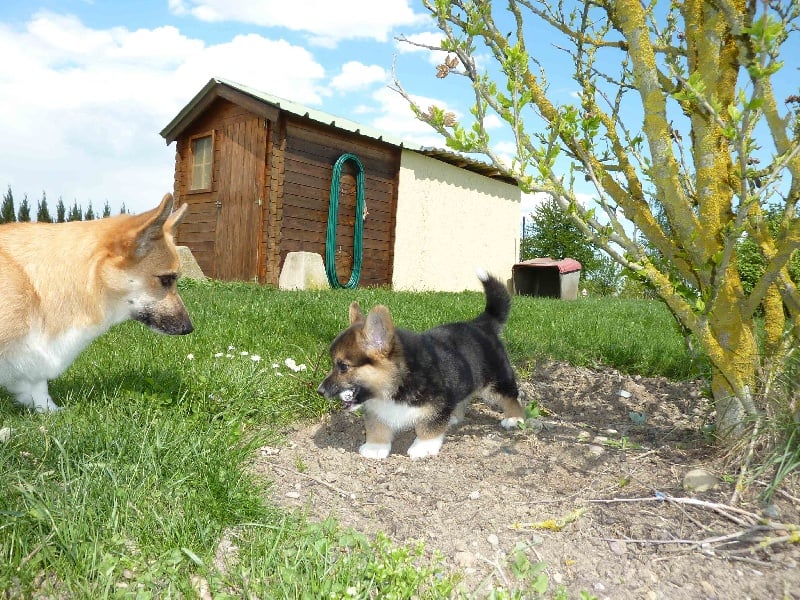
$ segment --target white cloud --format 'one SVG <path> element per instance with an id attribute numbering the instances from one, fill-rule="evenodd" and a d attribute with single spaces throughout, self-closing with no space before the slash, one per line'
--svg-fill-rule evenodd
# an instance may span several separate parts
<path id="1" fill-rule="evenodd" d="M 283 0 L 261 0 L 257 2 L 250 0 L 170 0 L 169 7 L 174 14 L 189 15 L 206 22 L 237 21 L 267 27 L 281 27 L 310 34 L 317 43 L 324 45 L 334 45 L 338 40 L 359 38 L 386 41 L 391 31 L 396 27 L 412 25 L 420 21 L 422 15 L 415 13 L 409 0 L 342 0 L 335 2 L 328 0 L 305 0 L 301 2 L 287 2 Z"/>
<path id="2" fill-rule="evenodd" d="M 539 206 L 546 202 L 550 198 L 549 194 L 539 192 L 535 193 L 522 193 L 521 210 L 521 215 L 524 217 L 529 217 L 536 209 Z"/>
<path id="3" fill-rule="evenodd" d="M 77 18 L 44 11 L 35 14 L 22 29 L 0 24 L 0 92 L 3 103 L 0 119 L 3 143 L 0 147 L 0 194 L 10 185 L 16 199 L 27 193 L 34 206 L 44 189 L 53 207 L 60 195 L 69 203 L 76 199 L 86 207 L 91 200 L 96 211 L 108 200 L 114 211 L 123 203 L 136 213 L 155 205 L 165 192 L 172 190 L 175 149 L 167 146 L 159 133 L 212 76 L 219 76 L 307 104 L 321 104 L 325 71 L 308 50 L 283 40 L 270 40 L 254 34 L 237 36 L 228 42 L 212 45 L 183 35 L 174 27 L 132 30 L 119 27 L 102 30 L 89 28 Z M 277 55 L 282 60 L 268 60 Z"/>
<path id="4" fill-rule="evenodd" d="M 504 127 L 505 122 L 498 116 L 494 113 L 489 113 L 484 120 L 484 126 L 487 131 L 500 129 Z"/>
<path id="5" fill-rule="evenodd" d="M 418 52 L 430 52 L 429 47 L 440 47 L 442 42 L 445 37 L 442 32 L 429 31 L 406 35 L 405 37 L 410 43 L 399 41 L 396 43 L 398 49 L 401 53 Z"/>
<path id="6" fill-rule="evenodd" d="M 331 80 L 330 86 L 337 91 L 344 92 L 363 90 L 377 83 L 385 83 L 388 79 L 388 74 L 385 69 L 377 65 L 368 65 L 355 61 L 351 61 L 343 64 L 340 73 Z"/>
<path id="7" fill-rule="evenodd" d="M 410 34 L 405 36 L 408 42 L 397 40 L 396 47 L 401 54 L 414 53 L 420 54 L 424 53 L 428 63 L 435 66 L 442 64 L 449 53 L 445 51 L 437 50 L 431 50 L 430 48 L 439 47 L 444 39 L 444 34 L 440 32 L 420 32 L 422 33 Z"/>
<path id="8" fill-rule="evenodd" d="M 409 142 L 424 146 L 445 147 L 445 140 L 427 124 L 416 118 L 406 100 L 398 93 L 388 88 L 383 88 L 373 93 L 372 98 L 380 105 L 378 111 L 380 115 L 372 120 L 371 125 L 381 130 L 395 135 Z M 435 105 L 447 110 L 453 110 L 440 100 L 422 96 L 412 95 L 413 100 L 424 110 L 431 105 Z"/>

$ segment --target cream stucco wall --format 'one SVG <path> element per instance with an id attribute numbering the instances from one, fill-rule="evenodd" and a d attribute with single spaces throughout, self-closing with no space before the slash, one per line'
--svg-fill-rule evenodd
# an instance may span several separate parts
<path id="1" fill-rule="evenodd" d="M 475 273 L 476 268 L 481 268 L 510 284 L 513 266 L 518 258 L 521 192 L 518 187 L 474 173 L 413 151 L 402 150 L 399 178 L 393 273 L 393 288 L 399 290 L 422 290 L 455 291 L 482 289 Z"/>

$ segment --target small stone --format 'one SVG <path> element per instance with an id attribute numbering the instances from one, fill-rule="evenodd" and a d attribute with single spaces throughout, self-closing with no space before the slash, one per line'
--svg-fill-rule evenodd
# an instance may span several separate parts
<path id="1" fill-rule="evenodd" d="M 619 396 L 623 398 L 629 398 L 632 396 L 631 392 L 627 391 L 623 389 L 620 389 L 619 392 Z"/>
<path id="2" fill-rule="evenodd" d="M 606 436 L 595 436 L 594 440 L 593 438 L 593 443 L 598 444 L 602 444 L 608 441 L 608 437 Z"/>
<path id="3" fill-rule="evenodd" d="M 530 418 L 525 420 L 525 429 L 530 432 L 534 434 L 538 434 L 543 430 L 544 425 L 540 419 L 536 418 Z"/>
<path id="4" fill-rule="evenodd" d="M 480 498 L 480 492 L 476 490 L 477 491 L 474 491 L 470 492 L 469 497 L 470 500 L 478 500 L 476 499 Z"/>
<path id="5" fill-rule="evenodd" d="M 489 534 L 487 537 L 487 541 L 491 546 L 496 547 L 499 545 L 499 539 L 497 535 L 493 534 Z"/>
<path id="6" fill-rule="evenodd" d="M 703 589 L 705 594 L 709 597 L 717 597 L 717 592 L 715 588 L 712 584 L 705 580 L 701 580 L 700 584 Z"/>
<path id="7" fill-rule="evenodd" d="M 0 429 L 0 443 L 5 443 L 9 441 L 14 430 L 10 427 L 4 427 Z"/>
<path id="8" fill-rule="evenodd" d="M 780 518 L 779 509 L 773 504 L 769 504 L 762 509 L 762 515 L 769 519 L 776 520 Z"/>
<path id="9" fill-rule="evenodd" d="M 470 552 L 466 551 L 457 551 L 454 556 L 454 560 L 457 566 L 463 569 L 463 568 L 474 567 L 476 562 L 476 558 L 474 554 Z"/>
<path id="10" fill-rule="evenodd" d="M 605 451 L 603 447 L 599 445 L 593 444 L 588 447 L 588 450 L 590 454 L 594 456 L 598 456 L 602 455 Z"/>
<path id="11" fill-rule="evenodd" d="M 590 433 L 586 431 L 581 431 L 578 435 L 578 440 L 581 441 L 589 441 L 592 437 Z"/>
<path id="12" fill-rule="evenodd" d="M 286 498 L 299 499 L 300 497 L 300 493 L 296 491 L 290 491 L 285 494 Z"/>
<path id="13" fill-rule="evenodd" d="M 609 547 L 612 552 L 616 555 L 621 556 L 625 554 L 627 550 L 627 546 L 625 542 L 620 540 L 615 540 L 610 542 L 609 543 Z"/>
<path id="14" fill-rule="evenodd" d="M 719 481 L 715 475 L 704 469 L 693 469 L 686 473 L 683 479 L 683 488 L 688 491 L 701 492 L 705 492 L 715 488 L 719 485 Z"/>

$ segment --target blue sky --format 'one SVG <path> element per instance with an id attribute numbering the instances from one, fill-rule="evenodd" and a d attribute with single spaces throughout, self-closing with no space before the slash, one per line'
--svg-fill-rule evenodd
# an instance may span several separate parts
<path id="1" fill-rule="evenodd" d="M 25 193 L 34 207 L 45 191 L 51 211 L 60 196 L 69 205 L 76 200 L 85 210 L 90 202 L 97 213 L 107 200 L 115 214 L 123 203 L 129 211 L 139 212 L 155 205 L 165 192 L 172 190 L 175 146 L 167 146 L 159 133 L 211 77 L 222 77 L 363 123 L 422 145 L 443 146 L 443 141 L 424 124 L 414 119 L 403 98 L 388 88 L 394 59 L 401 84 L 425 107 L 435 103 L 462 116 L 469 110 L 469 90 L 451 79 L 435 79 L 435 67 L 443 57 L 395 41 L 398 34 L 433 45 L 441 36 L 419 0 L 67 0 L 5 0 L 0 3 L 0 133 L 0 188 L 11 186 L 17 205 Z M 556 102 L 574 102 L 577 89 L 566 71 L 552 66 L 565 55 L 554 48 L 544 29 L 528 40 L 540 62 L 548 68 L 551 95 Z M 499 129 L 491 133 L 499 154 L 510 156 L 510 137 Z M 797 93 L 795 64 L 787 72 L 787 93 Z"/>
<path id="2" fill-rule="evenodd" d="M 133 213 L 151 208 L 172 187 L 175 147 L 168 147 L 158 133 L 213 76 L 222 77 L 385 130 L 420 144 L 442 146 L 444 142 L 425 125 L 415 120 L 402 97 L 387 88 L 395 54 L 399 76 L 408 91 L 430 96 L 422 102 L 447 104 L 448 87 L 434 77 L 438 59 L 394 40 L 400 34 L 433 42 L 439 35 L 419 3 L 411 0 L 309 0 L 290 2 L 283 0 L 138 0 L 14 0 L 0 3 L 0 93 L 4 105 L 0 115 L 0 187 L 11 186 L 17 205 L 25 193 L 34 207 L 45 191 L 51 210 L 58 198 L 101 210 L 107 200 L 115 214 L 123 203 Z"/>

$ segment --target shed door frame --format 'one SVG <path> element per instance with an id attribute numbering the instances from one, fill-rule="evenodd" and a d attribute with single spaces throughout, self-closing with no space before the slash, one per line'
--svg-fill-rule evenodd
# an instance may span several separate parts
<path id="1" fill-rule="evenodd" d="M 222 126 L 218 137 L 220 162 L 218 185 L 216 202 L 217 214 L 215 249 L 215 276 L 221 280 L 259 281 L 259 264 L 262 259 L 260 237 L 266 164 L 266 128 L 264 119 L 253 115 L 245 119 L 226 123 Z"/>

